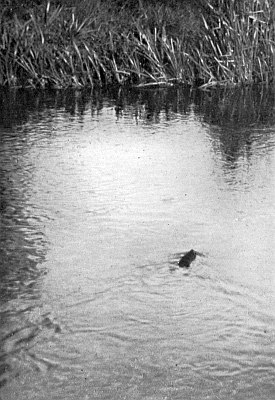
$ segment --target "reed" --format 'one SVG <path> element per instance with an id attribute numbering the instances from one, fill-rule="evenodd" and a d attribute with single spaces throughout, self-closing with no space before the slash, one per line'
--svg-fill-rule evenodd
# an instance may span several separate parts
<path id="1" fill-rule="evenodd" d="M 201 45 L 197 60 L 199 65 L 206 66 L 205 74 L 202 74 L 204 80 L 208 80 L 206 86 L 219 83 L 232 84 L 247 84 L 257 82 L 264 82 L 268 83 L 274 79 L 274 64 L 275 42 L 274 19 L 274 9 L 275 5 L 274 0 L 270 2 L 266 0 L 245 0 L 241 2 L 216 0 L 207 2 L 209 10 L 209 20 L 202 14 L 205 34 L 205 40 Z"/>
<path id="2" fill-rule="evenodd" d="M 39 6 L 32 6 L 21 15 L 17 13 L 10 15 L 6 6 L 0 10 L 0 86 L 66 87 L 83 87 L 110 84 L 145 84 L 149 82 L 168 84 L 172 82 L 204 86 L 247 84 L 258 82 L 271 83 L 274 79 L 275 36 L 274 23 L 274 0 L 245 0 L 241 2 L 224 0 L 210 0 L 202 2 L 204 11 L 199 13 L 190 4 L 174 1 L 166 5 L 157 0 L 152 4 L 145 2 L 124 1 L 118 10 L 110 0 L 80 0 L 75 7 L 73 2 L 65 0 L 53 3 L 48 1 Z"/>
<path id="3" fill-rule="evenodd" d="M 101 72 L 105 73 L 105 68 L 92 44 L 97 38 L 96 31 L 94 27 L 94 20 L 90 15 L 86 18 L 78 19 L 74 8 L 67 9 L 61 6 L 53 7 L 49 1 L 45 7 L 38 7 L 34 10 L 29 10 L 28 19 L 23 21 L 18 19 L 16 14 L 9 22 L 4 18 L 5 12 L 1 12 L 2 41 L 1 46 L 3 50 L 0 56 L 0 84 L 38 86 L 42 87 L 49 86 L 61 87 L 74 86 L 91 86 L 96 81 L 101 82 L 102 78 Z"/>

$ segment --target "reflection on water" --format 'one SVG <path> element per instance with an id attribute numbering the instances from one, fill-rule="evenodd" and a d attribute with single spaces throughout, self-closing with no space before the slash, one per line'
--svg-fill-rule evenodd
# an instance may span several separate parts
<path id="1" fill-rule="evenodd" d="M 194 92 L 186 90 L 110 90 L 106 92 L 53 92 L 17 91 L 0 93 L 0 201 L 1 219 L 0 242 L 0 397 L 4 399 L 206 399 L 271 399 L 274 392 L 275 350 L 274 197 L 275 107 L 274 92 L 256 88 L 239 91 Z M 192 248 L 199 252 L 190 269 L 179 269 L 177 263 L 180 256 Z"/>

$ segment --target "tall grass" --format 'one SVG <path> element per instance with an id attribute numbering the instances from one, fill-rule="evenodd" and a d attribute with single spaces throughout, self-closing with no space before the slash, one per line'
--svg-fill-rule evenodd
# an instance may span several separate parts
<path id="1" fill-rule="evenodd" d="M 173 1 L 169 6 L 157 1 L 152 4 L 139 0 L 133 8 L 133 1 L 125 0 L 120 8 L 114 7 L 114 2 L 107 0 L 80 0 L 75 7 L 53 3 L 48 1 L 39 6 L 31 7 L 20 16 L 16 13 L 9 15 L 5 6 L 0 12 L 0 85 L 15 86 L 52 87 L 82 87 L 115 83 L 120 85 L 131 84 L 162 83 L 166 84 L 177 82 L 191 85 L 198 84 L 206 86 L 245 84 L 255 82 L 270 83 L 274 78 L 275 37 L 274 22 L 274 0 L 243 0 L 242 2 L 230 0 L 207 0 L 200 12 L 189 4 Z"/>
<path id="2" fill-rule="evenodd" d="M 268 83 L 274 79 L 275 32 L 274 24 L 275 18 L 275 4 L 274 0 L 269 1 L 265 0 L 245 0 L 241 2 L 216 0 L 215 5 L 208 3 L 210 17 L 208 21 L 204 15 L 202 16 L 205 32 L 205 39 L 198 52 L 198 64 L 204 67 L 204 72 L 203 76 L 204 80 L 208 80 L 207 85 L 224 82 L 228 84 L 260 82 L 264 82 Z"/>
<path id="3" fill-rule="evenodd" d="M 80 20 L 77 16 L 75 8 L 65 8 L 61 6 L 53 7 L 49 1 L 45 6 L 35 8 L 30 10 L 26 20 L 19 19 L 15 13 L 12 19 L 7 21 L 3 11 L 0 19 L 2 38 L 0 58 L 0 85 L 20 84 L 34 86 L 54 86 L 58 87 L 77 86 L 90 86 L 97 82 L 102 83 L 102 78 L 107 79 L 107 72 L 103 62 L 104 54 L 100 48 L 100 43 L 94 46 L 98 39 L 96 23 L 92 14 Z"/>

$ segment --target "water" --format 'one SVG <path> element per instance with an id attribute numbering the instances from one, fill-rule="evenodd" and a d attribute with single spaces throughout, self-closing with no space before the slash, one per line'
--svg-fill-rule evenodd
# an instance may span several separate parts
<path id="1" fill-rule="evenodd" d="M 1 93 L 0 142 L 1 245 L 0 290 L 0 395 L 1 399 L 158 399 L 272 399 L 275 391 L 275 291 L 274 246 L 275 140 L 274 93 L 258 89 L 241 91 L 195 93 L 182 90 L 93 93 L 65 92 L 50 93 L 22 92 Z M 200 253 L 189 269 L 179 269 L 177 263 L 181 255 L 192 248 Z"/>

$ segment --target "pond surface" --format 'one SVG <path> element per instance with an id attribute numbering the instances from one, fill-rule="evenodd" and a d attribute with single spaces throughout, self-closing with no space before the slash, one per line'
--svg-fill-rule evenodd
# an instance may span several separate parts
<path id="1" fill-rule="evenodd" d="M 56 92 L 0 92 L 0 206 L 1 210 L 0 251 L 0 365 L 0 400 L 81 399 L 189 399 L 252 399 L 271 400 L 275 391 L 275 224 L 275 107 L 274 92 L 262 89 L 199 93 L 181 90 L 111 91 L 107 93 Z M 179 257 L 192 248 L 199 253 L 189 269 L 178 268 Z"/>

